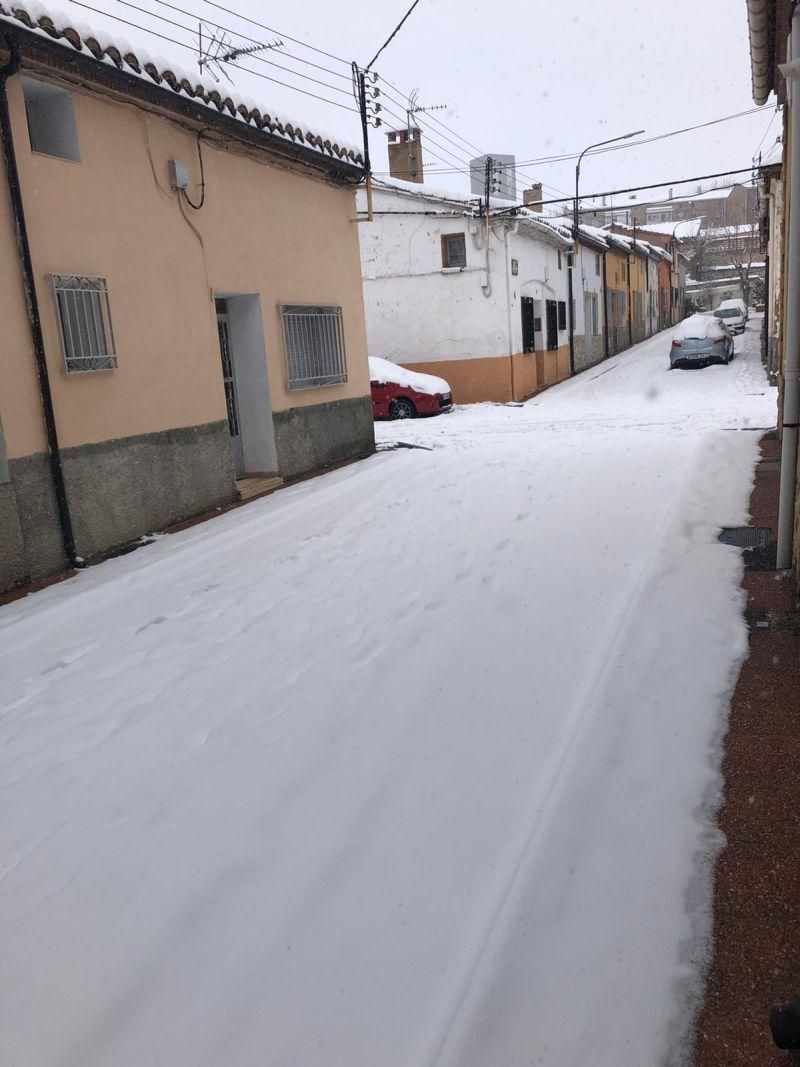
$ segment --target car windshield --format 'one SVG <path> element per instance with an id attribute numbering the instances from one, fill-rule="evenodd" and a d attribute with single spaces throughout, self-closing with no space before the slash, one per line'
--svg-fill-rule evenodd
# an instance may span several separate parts
<path id="1" fill-rule="evenodd" d="M 742 314 L 738 309 L 732 308 L 727 308 L 723 309 L 719 309 L 713 313 L 720 318 L 738 317 Z"/>

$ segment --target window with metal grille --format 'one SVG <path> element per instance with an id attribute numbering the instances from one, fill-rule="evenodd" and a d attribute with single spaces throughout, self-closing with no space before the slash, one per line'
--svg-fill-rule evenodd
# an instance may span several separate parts
<path id="1" fill-rule="evenodd" d="M 558 301 L 558 330 L 566 330 L 567 326 L 567 320 L 566 301 Z"/>
<path id="2" fill-rule="evenodd" d="M 442 234 L 441 241 L 442 265 L 444 269 L 453 268 L 462 268 L 466 267 L 466 245 L 464 233 Z"/>
<path id="3" fill-rule="evenodd" d="M 58 315 L 60 335 L 66 370 L 72 372 L 109 370 L 118 367 L 111 322 L 107 284 L 105 278 L 53 275 L 52 280 Z"/>
<path id="4" fill-rule="evenodd" d="M 298 305 L 281 305 L 287 366 L 287 383 L 289 389 L 300 389 L 341 383 L 347 380 L 346 358 L 341 307 Z"/>

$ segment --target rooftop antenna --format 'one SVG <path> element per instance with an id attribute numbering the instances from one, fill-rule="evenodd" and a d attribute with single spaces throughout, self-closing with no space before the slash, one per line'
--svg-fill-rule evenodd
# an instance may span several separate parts
<path id="1" fill-rule="evenodd" d="M 206 68 L 217 83 L 220 83 L 220 75 L 230 82 L 233 82 L 224 67 L 227 63 L 235 66 L 241 57 L 284 47 L 284 43 L 281 39 L 270 43 L 264 43 L 251 39 L 249 44 L 235 45 L 229 33 L 216 26 L 205 24 L 201 20 L 198 24 L 198 66 L 201 72 Z"/>
<path id="2" fill-rule="evenodd" d="M 412 129 L 415 128 L 414 115 L 421 113 L 427 113 L 440 110 L 446 110 L 447 106 L 443 104 L 430 106 L 423 106 L 418 104 L 418 90 L 414 88 L 409 95 L 406 111 L 408 136 L 407 138 L 409 158 L 409 173 L 412 169 L 413 143 Z"/>

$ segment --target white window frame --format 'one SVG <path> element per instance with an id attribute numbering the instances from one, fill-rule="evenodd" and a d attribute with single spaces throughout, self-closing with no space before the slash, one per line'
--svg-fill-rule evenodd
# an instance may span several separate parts
<path id="1" fill-rule="evenodd" d="M 54 274 L 51 278 L 61 346 L 65 369 L 69 373 L 80 373 L 113 370 L 118 366 L 111 316 L 107 282 L 105 278 Z"/>
<path id="2" fill-rule="evenodd" d="M 291 391 L 343 384 L 348 380 L 345 341 L 341 306 L 298 304 L 280 304 L 280 311 L 283 327 L 287 389 Z"/>

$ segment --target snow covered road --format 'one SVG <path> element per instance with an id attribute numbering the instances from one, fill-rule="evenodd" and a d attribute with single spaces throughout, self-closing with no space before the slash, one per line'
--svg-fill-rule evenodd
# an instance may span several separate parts
<path id="1" fill-rule="evenodd" d="M 708 820 L 718 786 L 716 751 L 747 634 L 741 619 L 740 554 L 716 543 L 718 526 L 745 522 L 759 433 L 775 421 L 775 397 L 760 368 L 755 319 L 729 367 L 669 372 L 665 334 L 518 408 L 478 405 L 436 419 L 379 426 L 379 440 L 416 442 L 433 448 L 390 452 L 276 494 L 0 610 L 2 845 L 2 1061 L 20 1067 L 335 1067 L 515 1067 L 519 1065 L 641 1067 L 664 1063 L 682 1044 L 707 922 L 707 861 L 716 842 Z"/>

